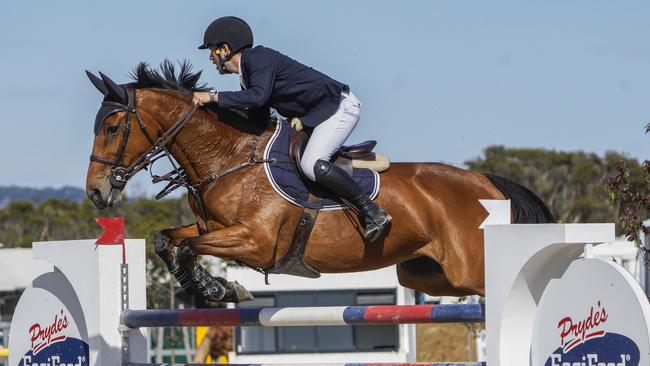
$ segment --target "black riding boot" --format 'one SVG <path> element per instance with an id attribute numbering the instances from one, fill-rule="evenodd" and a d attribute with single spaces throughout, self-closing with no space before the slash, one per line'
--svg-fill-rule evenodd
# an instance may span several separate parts
<path id="1" fill-rule="evenodd" d="M 314 169 L 316 182 L 343 198 L 355 207 L 360 213 L 361 218 L 365 225 L 365 230 L 364 237 L 367 242 L 374 242 L 382 235 L 391 219 L 390 215 L 367 196 L 345 170 L 325 160 L 318 160 L 315 164 Z"/>

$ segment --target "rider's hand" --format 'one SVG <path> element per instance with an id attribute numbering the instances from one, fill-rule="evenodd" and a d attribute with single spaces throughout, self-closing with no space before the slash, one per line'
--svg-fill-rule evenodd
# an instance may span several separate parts
<path id="1" fill-rule="evenodd" d="M 292 128 L 297 132 L 299 132 L 303 130 L 303 126 L 302 123 L 299 118 L 295 117 L 291 119 L 290 123 Z"/>
<path id="2" fill-rule="evenodd" d="M 203 106 L 203 105 L 211 102 L 211 98 L 208 92 L 194 92 L 193 94 L 193 98 L 192 102 L 194 105 Z"/>

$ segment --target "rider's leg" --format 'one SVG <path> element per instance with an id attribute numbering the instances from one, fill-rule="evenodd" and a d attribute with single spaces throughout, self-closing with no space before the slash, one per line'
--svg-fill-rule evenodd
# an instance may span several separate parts
<path id="1" fill-rule="evenodd" d="M 316 127 L 313 132 L 303 154 L 300 166 L 305 176 L 332 191 L 347 201 L 359 211 L 365 224 L 365 231 L 364 236 L 367 241 L 372 242 L 379 238 L 386 228 L 391 218 L 386 212 L 368 197 L 346 171 L 329 162 L 332 155 L 346 140 L 358 122 L 360 113 L 360 102 L 350 93 L 342 100 L 338 110 L 333 116 Z"/>
<path id="2" fill-rule="evenodd" d="M 365 225 L 364 239 L 369 242 L 373 242 L 381 236 L 387 227 L 391 219 L 390 215 L 378 205 L 371 200 L 360 188 L 345 170 L 325 160 L 318 160 L 315 165 L 316 182 L 331 190 L 354 206 L 358 210 Z"/>

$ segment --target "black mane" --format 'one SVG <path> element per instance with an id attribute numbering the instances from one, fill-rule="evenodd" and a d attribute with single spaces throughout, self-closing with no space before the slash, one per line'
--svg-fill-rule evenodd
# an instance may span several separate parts
<path id="1" fill-rule="evenodd" d="M 157 88 L 177 91 L 189 95 L 196 91 L 205 91 L 209 89 L 205 83 L 199 83 L 201 71 L 192 74 L 192 66 L 187 59 L 179 63 L 180 69 L 177 75 L 174 63 L 168 60 L 164 60 L 161 64 L 158 70 L 152 68 L 146 63 L 142 62 L 132 71 L 131 76 L 135 82 L 131 85 L 136 88 Z"/>
<path id="2" fill-rule="evenodd" d="M 177 75 L 174 63 L 168 60 L 164 60 L 160 65 L 158 70 L 149 66 L 149 64 L 142 62 L 133 70 L 130 76 L 135 81 L 128 86 L 138 89 L 141 88 L 153 88 L 177 91 L 191 97 L 193 92 L 210 90 L 205 83 L 199 83 L 201 71 L 192 74 L 192 66 L 189 61 L 185 60 L 177 64 L 180 68 Z M 251 123 L 249 121 L 247 111 L 221 108 L 216 104 L 211 103 L 204 106 L 203 108 L 212 112 L 219 116 L 221 122 L 223 122 L 243 132 L 259 134 L 265 130 L 267 125 L 267 121 Z"/>

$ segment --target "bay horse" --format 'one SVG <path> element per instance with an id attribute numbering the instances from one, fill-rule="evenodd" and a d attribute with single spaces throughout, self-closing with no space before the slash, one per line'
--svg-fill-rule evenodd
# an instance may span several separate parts
<path id="1" fill-rule="evenodd" d="M 198 83 L 200 72 L 192 73 L 188 62 L 181 63 L 180 70 L 166 60 L 158 71 L 143 63 L 137 66 L 132 76 L 135 82 L 119 86 L 104 74 L 99 78 L 87 72 L 92 82 L 105 96 L 95 122 L 95 136 L 86 181 L 87 195 L 99 209 L 117 204 L 125 184 L 132 175 L 152 162 L 154 153 L 169 153 L 178 164 L 174 175 L 165 175 L 171 186 L 183 185 L 189 189 L 189 204 L 198 221 L 186 226 L 162 230 L 155 238 L 156 251 L 184 288 L 203 296 L 210 301 L 237 302 L 252 299 L 251 294 L 237 283 L 211 276 L 196 260 L 197 255 L 210 255 L 239 262 L 262 271 L 271 267 L 287 253 L 294 230 L 301 216 L 302 209 L 288 202 L 275 192 L 265 174 L 258 147 L 266 146 L 274 130 L 271 123 L 261 124 L 252 122 L 238 113 L 213 107 L 192 107 L 192 92 L 208 89 Z M 479 226 L 488 215 L 478 199 L 511 199 L 513 223 L 536 223 L 553 222 L 553 217 L 542 201 L 525 187 L 500 177 L 437 163 L 394 163 L 381 176 L 381 189 L 376 199 L 393 217 L 392 225 L 386 235 L 373 243 L 363 242 L 363 227 L 350 209 L 323 212 L 318 216 L 304 255 L 305 262 L 322 273 L 367 271 L 396 264 L 398 280 L 403 286 L 433 295 L 463 296 L 473 294 L 484 295 L 484 270 L 483 233 Z"/>

